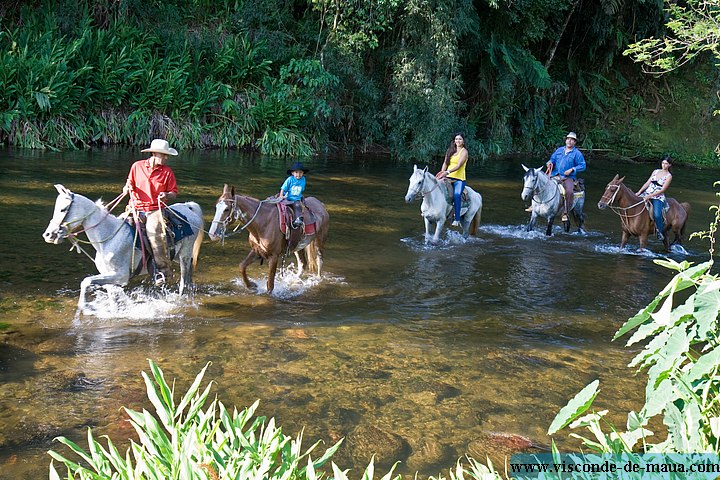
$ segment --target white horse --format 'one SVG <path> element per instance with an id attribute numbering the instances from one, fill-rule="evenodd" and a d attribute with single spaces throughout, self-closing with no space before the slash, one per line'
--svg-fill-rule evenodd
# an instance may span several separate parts
<path id="1" fill-rule="evenodd" d="M 111 214 L 99 201 L 96 203 L 83 196 L 72 192 L 60 184 L 54 186 L 58 192 L 53 217 L 42 236 L 47 243 L 58 244 L 68 237 L 77 244 L 76 234 L 73 230 L 81 229 L 86 235 L 96 252 L 94 261 L 99 274 L 86 277 L 81 282 L 78 307 L 81 311 L 85 307 L 87 289 L 92 285 L 125 285 L 131 277 L 140 272 L 142 257 L 142 251 L 135 241 L 135 230 L 122 219 Z M 196 202 L 173 204 L 172 209 L 186 218 L 192 230 L 192 234 L 175 243 L 175 258 L 180 264 L 181 271 L 179 287 L 180 295 L 192 285 L 193 269 L 196 265 L 203 234 L 203 222 L 201 209 Z"/>
<path id="2" fill-rule="evenodd" d="M 422 194 L 421 214 L 425 224 L 425 242 L 438 243 L 443 226 L 453 213 L 452 192 L 449 192 L 444 182 L 438 181 L 435 176 L 428 172 L 428 167 L 419 170 L 415 164 L 413 173 L 409 179 L 409 186 L 405 198 L 406 202 L 410 202 Z M 469 198 L 468 205 L 461 208 L 461 224 L 463 231 L 463 237 L 466 238 L 470 235 L 476 235 L 481 218 L 482 208 L 482 196 L 466 185 L 465 189 Z M 435 225 L 435 231 L 432 237 L 430 233 L 432 223 Z"/>
<path id="3" fill-rule="evenodd" d="M 538 217 L 544 217 L 547 221 L 546 235 L 550 236 L 552 232 L 552 226 L 556 215 L 560 212 L 563 199 L 563 187 L 547 175 L 542 167 L 534 169 L 521 165 L 526 172 L 523 179 L 523 189 L 521 193 L 521 198 L 526 201 L 532 198 L 532 214 L 525 231 L 531 231 L 534 227 Z M 576 195 L 570 208 L 579 232 L 584 232 L 584 215 L 583 211 L 585 192 L 580 195 Z M 564 230 L 569 233 L 570 225 L 569 220 L 564 222 Z"/>

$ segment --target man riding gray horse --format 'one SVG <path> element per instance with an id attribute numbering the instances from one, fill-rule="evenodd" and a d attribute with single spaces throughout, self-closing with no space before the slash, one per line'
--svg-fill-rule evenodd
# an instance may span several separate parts
<path id="1" fill-rule="evenodd" d="M 563 214 L 561 220 L 563 222 L 568 222 L 568 214 L 572 208 L 574 187 L 577 179 L 577 173 L 584 171 L 586 168 L 586 163 L 583 155 L 577 147 L 576 149 L 577 136 L 575 132 L 569 132 L 565 139 L 565 146 L 557 149 L 551 156 L 547 163 L 547 174 L 554 180 L 562 185 L 565 193 Z"/>

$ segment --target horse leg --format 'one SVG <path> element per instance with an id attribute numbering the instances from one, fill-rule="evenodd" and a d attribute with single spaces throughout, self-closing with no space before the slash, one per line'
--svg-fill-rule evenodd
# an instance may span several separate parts
<path id="1" fill-rule="evenodd" d="M 304 264 L 301 258 L 301 256 L 300 251 L 295 251 L 294 254 L 296 258 L 298 267 L 297 270 L 298 274 L 297 272 L 298 277 L 300 277 L 304 271 Z"/>
<path id="2" fill-rule="evenodd" d="M 526 227 L 526 231 L 530 231 L 534 229 L 537 219 L 537 215 L 534 209 L 531 215 L 530 220 L 527 226 Z"/>
<path id="3" fill-rule="evenodd" d="M 621 240 L 620 247 L 619 247 L 621 250 L 624 249 L 629 239 L 629 232 L 628 232 L 624 230 L 622 231 Z"/>
<path id="4" fill-rule="evenodd" d="M 267 293 L 270 294 L 274 290 L 275 276 L 279 260 L 279 255 L 272 255 L 268 258 L 268 262 L 269 270 L 267 284 Z"/>
<path id="5" fill-rule="evenodd" d="M 106 274 L 99 274 L 86 277 L 81 281 L 80 290 L 80 296 L 78 302 L 78 309 L 83 310 L 87 304 L 86 297 L 88 289 L 91 285 L 106 285 L 108 284 L 123 285 L 129 280 L 129 274 L 125 274 L 118 272 Z"/>
<path id="6" fill-rule="evenodd" d="M 435 232 L 432 238 L 432 243 L 436 244 L 439 243 L 439 240 L 442 229 L 443 226 L 445 221 L 444 219 L 441 219 L 436 222 Z"/>
<path id="7" fill-rule="evenodd" d="M 192 287 L 193 265 L 193 258 L 186 256 L 181 256 L 179 260 L 180 266 L 180 271 L 179 294 L 182 296 L 186 289 Z"/>
<path id="8" fill-rule="evenodd" d="M 639 235 L 640 251 L 644 251 L 647 247 L 648 241 L 648 232 L 647 234 L 646 232 Z"/>
<path id="9" fill-rule="evenodd" d="M 430 231 L 431 225 L 429 218 L 424 216 L 423 218 L 425 227 L 425 233 L 424 240 L 425 238 L 425 243 L 428 243 L 430 241 L 431 237 Z"/>
<path id="10" fill-rule="evenodd" d="M 251 283 L 246 271 L 248 265 L 255 261 L 258 256 L 252 249 L 243 261 L 239 264 L 240 272 L 246 287 L 254 291 L 258 287 L 253 283 Z"/>
<path id="11" fill-rule="evenodd" d="M 546 236 L 552 236 L 552 229 L 555 217 L 555 215 L 551 215 L 548 219 L 546 231 Z"/>

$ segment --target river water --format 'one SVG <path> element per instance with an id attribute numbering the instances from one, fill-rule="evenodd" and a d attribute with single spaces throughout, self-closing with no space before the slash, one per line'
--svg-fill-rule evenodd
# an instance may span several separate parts
<path id="1" fill-rule="evenodd" d="M 70 453 L 51 439 L 59 435 L 70 436 L 84 446 L 87 426 L 119 443 L 134 435 L 120 407 L 150 408 L 140 374 L 153 358 L 182 393 L 207 362 L 212 362 L 206 376 L 223 404 L 245 407 L 260 399 L 259 414 L 274 418 L 291 437 L 304 430 L 305 442 L 346 440 L 334 461 L 358 478 L 372 451 L 372 443 L 394 446 L 392 459 L 378 452 L 382 472 L 392 460 L 401 460 L 399 472 L 429 475 L 450 469 L 461 456 L 507 453 L 496 439 L 515 434 L 548 445 L 547 429 L 559 408 L 596 377 L 602 384 L 595 408 L 611 408 L 611 418 L 623 427 L 627 411 L 641 409 L 645 377 L 626 367 L 636 349 L 610 339 L 621 324 L 652 299 L 673 274 L 654 263 L 662 244 L 651 239 L 651 253 L 638 255 L 636 238 L 627 251 L 619 252 L 620 221 L 612 212 L 595 208 L 605 186 L 615 173 L 626 174 L 628 184 L 636 189 L 655 167 L 590 159 L 586 179 L 587 236 L 560 232 L 546 239 L 542 221 L 531 234 L 522 230 L 529 217 L 520 198 L 522 171 L 519 158 L 470 163 L 468 183 L 484 196 L 481 235 L 464 242 L 457 234 L 444 235 L 442 245 L 425 247 L 418 201 L 407 205 L 403 200 L 413 166 L 375 157 L 309 159 L 308 192 L 325 203 L 332 219 L 323 276 L 297 279 L 290 270 L 280 275 L 274 295 L 250 292 L 240 283 L 237 265 L 248 251 L 247 235 L 229 237 L 223 245 L 205 239 L 195 280 L 199 287 L 193 298 L 159 295 L 139 279 L 111 297 L 99 291 L 92 302 L 97 314 L 74 316 L 81 278 L 96 272 L 89 259 L 62 246 L 46 244 L 40 237 L 52 215 L 56 182 L 92 199 L 112 200 L 119 193 L 130 165 L 142 155 L 127 149 L 56 153 L 6 149 L 0 152 L 0 218 L 4 227 L 0 258 L 0 478 L 46 478 L 50 448 Z M 208 225 L 224 182 L 234 184 L 241 193 L 263 198 L 277 192 L 291 160 L 268 159 L 235 152 L 184 152 L 171 162 L 181 187 L 181 199 L 199 202 Z M 687 233 L 707 228 L 717 173 L 677 167 L 670 195 L 693 204 Z M 707 258 L 705 242 L 685 241 L 686 254 L 674 253 L 671 258 L 699 262 Z M 251 278 L 264 285 L 266 267 L 256 264 L 249 269 Z M 578 447 L 565 430 L 554 438 L 563 449 Z M 540 166 L 543 159 L 523 158 L 527 165 Z"/>

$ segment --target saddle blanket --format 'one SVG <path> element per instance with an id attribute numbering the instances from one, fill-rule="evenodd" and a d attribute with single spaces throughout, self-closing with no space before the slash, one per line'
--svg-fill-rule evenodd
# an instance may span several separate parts
<path id="1" fill-rule="evenodd" d="M 277 203 L 280 222 L 280 229 L 284 236 L 287 234 L 287 225 L 292 222 L 292 209 L 288 209 L 288 205 L 282 202 Z M 303 224 L 303 232 L 307 235 L 313 235 L 316 231 L 316 223 L 314 220 L 314 216 L 307 206 L 303 204 L 303 214 L 306 220 Z"/>
<path id="2" fill-rule="evenodd" d="M 171 212 L 165 212 L 165 217 L 168 221 L 168 225 L 173 237 L 175 243 L 189 236 L 193 236 L 193 229 L 186 217 L 171 207 L 168 207 L 167 210 L 171 210 Z"/>

